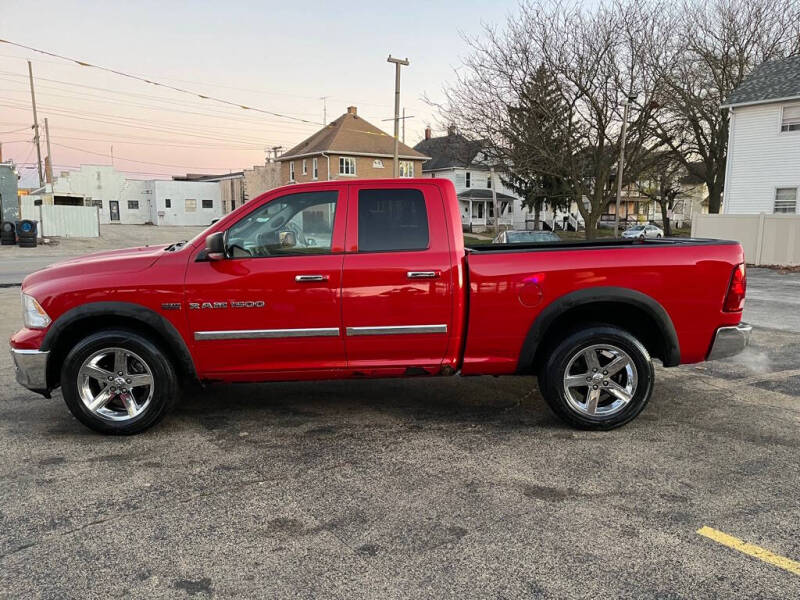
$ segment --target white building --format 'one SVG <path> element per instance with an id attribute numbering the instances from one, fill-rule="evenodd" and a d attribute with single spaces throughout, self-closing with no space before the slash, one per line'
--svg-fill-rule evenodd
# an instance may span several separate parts
<path id="1" fill-rule="evenodd" d="M 500 174 L 492 171 L 479 142 L 470 141 L 451 127 L 445 136 L 432 137 L 430 128 L 426 128 L 425 137 L 414 149 L 432 158 L 423 163 L 422 177 L 450 179 L 454 183 L 461 211 L 462 226 L 466 229 L 479 231 L 494 224 L 493 190 L 496 196 L 500 212 L 500 224 L 515 229 L 534 229 L 534 214 L 525 207 L 515 192 L 503 184 Z M 546 228 L 563 228 L 566 221 L 575 229 L 582 220 L 578 213 L 577 204 L 573 203 L 572 214 L 560 211 L 555 213 L 547 208 L 541 212 L 540 219 Z"/>
<path id="2" fill-rule="evenodd" d="M 798 198 L 800 186 L 800 55 L 762 64 L 734 91 L 722 107 L 730 110 L 730 122 L 723 210 L 725 214 L 798 213 Z"/>
<path id="3" fill-rule="evenodd" d="M 128 179 L 124 174 L 107 165 L 82 165 L 79 170 L 62 172 L 52 184 L 48 184 L 40 195 L 46 198 L 51 195 L 53 204 L 64 205 L 97 206 L 101 223 L 176 225 L 192 225 L 205 226 L 223 215 L 220 182 Z"/>

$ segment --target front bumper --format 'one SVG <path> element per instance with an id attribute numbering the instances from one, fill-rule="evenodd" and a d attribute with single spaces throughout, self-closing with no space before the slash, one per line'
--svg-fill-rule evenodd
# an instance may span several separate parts
<path id="1" fill-rule="evenodd" d="M 10 350 L 15 364 L 17 381 L 25 387 L 31 390 L 49 397 L 49 392 L 47 384 L 47 363 L 49 351 L 10 348 Z"/>
<path id="2" fill-rule="evenodd" d="M 753 327 L 745 323 L 741 323 L 735 326 L 720 327 L 717 331 L 707 360 L 714 360 L 733 356 L 743 351 L 749 343 L 749 337 Z"/>

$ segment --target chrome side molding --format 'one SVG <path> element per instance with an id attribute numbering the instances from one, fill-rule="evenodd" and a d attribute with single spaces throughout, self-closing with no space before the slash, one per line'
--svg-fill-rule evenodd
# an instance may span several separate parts
<path id="1" fill-rule="evenodd" d="M 364 336 L 387 335 L 431 334 L 447 333 L 447 324 L 435 324 L 433 325 L 417 325 L 395 326 L 379 326 L 357 327 L 346 327 L 346 336 Z"/>
<path id="2" fill-rule="evenodd" d="M 198 331 L 193 335 L 196 341 L 212 340 L 279 338 L 316 337 L 338 337 L 340 333 L 339 327 L 332 327 L 330 328 L 277 329 L 243 330 Z"/>

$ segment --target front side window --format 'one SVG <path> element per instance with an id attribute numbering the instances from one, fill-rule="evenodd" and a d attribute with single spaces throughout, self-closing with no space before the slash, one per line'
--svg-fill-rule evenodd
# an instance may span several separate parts
<path id="1" fill-rule="evenodd" d="M 414 165 L 413 161 L 399 161 L 399 176 L 402 177 L 410 178 L 414 177 Z"/>
<path id="2" fill-rule="evenodd" d="M 305 175 L 307 174 L 307 163 L 306 159 L 303 159 L 301 164 L 302 168 L 302 174 Z"/>
<path id="3" fill-rule="evenodd" d="M 794 104 L 792 105 L 787 105 L 783 107 L 782 111 L 781 132 L 800 131 L 800 104 Z"/>
<path id="4" fill-rule="evenodd" d="M 466 172 L 465 177 L 465 186 L 466 188 L 470 188 L 471 186 L 471 174 L 470 172 Z"/>
<path id="5" fill-rule="evenodd" d="M 195 212 L 197 207 L 197 203 L 196 199 L 185 199 L 185 212 Z"/>
<path id="6" fill-rule="evenodd" d="M 797 195 L 797 188 L 777 188 L 776 191 L 774 206 L 774 213 L 787 213 L 792 214 L 796 213 Z"/>
<path id="7" fill-rule="evenodd" d="M 171 208 L 171 199 L 167 198 L 166 200 L 165 198 L 165 208 Z"/>
<path id="8" fill-rule="evenodd" d="M 352 176 L 356 175 L 356 163 L 355 158 L 351 157 L 339 157 L 339 175 L 345 175 Z"/>
<path id="9" fill-rule="evenodd" d="M 138 210 L 139 208 L 139 203 L 138 201 L 134 201 L 128 200 L 127 205 L 129 210 Z"/>
<path id="10" fill-rule="evenodd" d="M 295 168 L 294 161 L 290 161 L 289 164 L 289 180 L 294 182 L 295 178 Z"/>
<path id="11" fill-rule="evenodd" d="M 492 187 L 492 178 L 490 174 L 487 178 L 487 183 L 486 187 L 489 189 L 493 188 Z"/>
<path id="12" fill-rule="evenodd" d="M 381 190 L 360 190 L 358 198 L 358 251 L 363 252 L 395 251 L 402 250 L 427 250 L 429 239 L 428 219 L 424 195 L 420 190 L 408 189 L 383 189 Z"/>
<path id="13" fill-rule="evenodd" d="M 338 193 L 333 190 L 292 194 L 274 199 L 245 216 L 228 230 L 226 236 L 226 245 L 229 255 L 233 258 L 264 257 L 331 253 L 333 227 Z"/>
<path id="14" fill-rule="evenodd" d="M 213 200 L 207 199 L 203 199 L 202 202 L 202 208 L 205 209 L 213 209 Z"/>
<path id="15" fill-rule="evenodd" d="M 318 160 L 317 158 L 313 158 L 312 163 L 312 169 L 313 179 L 316 180 L 318 179 Z"/>

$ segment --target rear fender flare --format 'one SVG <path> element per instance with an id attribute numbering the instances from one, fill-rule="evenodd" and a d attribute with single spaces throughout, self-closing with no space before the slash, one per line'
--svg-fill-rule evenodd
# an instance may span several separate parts
<path id="1" fill-rule="evenodd" d="M 663 361 L 664 366 L 669 367 L 680 364 L 680 348 L 677 333 L 669 315 L 662 305 L 653 298 L 639 291 L 623 288 L 608 286 L 581 289 L 559 297 L 544 308 L 530 327 L 523 344 L 517 367 L 518 373 L 530 373 L 533 366 L 537 351 L 541 345 L 549 328 L 559 316 L 572 309 L 600 302 L 609 302 L 632 305 L 640 309 L 655 321 L 664 342 Z"/>

